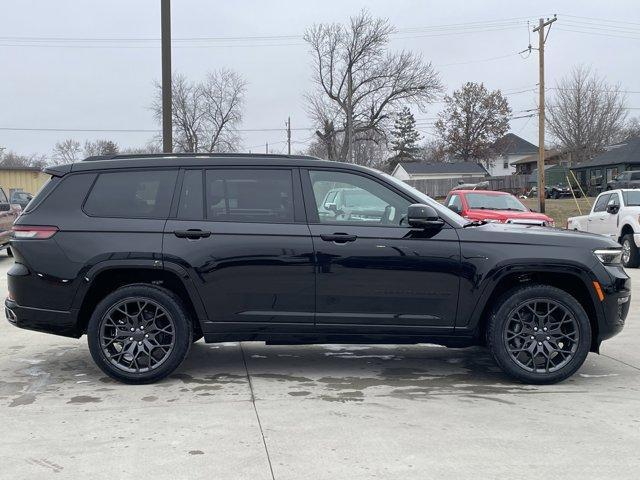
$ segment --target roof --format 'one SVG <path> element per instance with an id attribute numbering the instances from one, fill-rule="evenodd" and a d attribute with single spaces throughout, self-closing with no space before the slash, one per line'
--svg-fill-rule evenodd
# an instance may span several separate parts
<path id="1" fill-rule="evenodd" d="M 606 151 L 592 158 L 573 167 L 572 169 L 576 169 L 621 164 L 640 164 L 640 137 L 633 137 L 622 143 L 610 146 Z"/>
<path id="2" fill-rule="evenodd" d="M 465 194 L 476 193 L 486 194 L 493 195 L 512 195 L 508 192 L 498 191 L 489 190 L 477 189 L 473 190 L 469 189 L 460 189 L 458 190 L 453 190 L 456 194 L 459 193 Z"/>
<path id="3" fill-rule="evenodd" d="M 497 154 L 506 155 L 521 155 L 532 154 L 538 151 L 538 147 L 535 145 L 512 133 L 508 133 L 494 142 L 492 148 Z"/>
<path id="4" fill-rule="evenodd" d="M 128 169 L 161 167 L 172 168 L 192 166 L 203 167 L 219 165 L 272 166 L 315 166 L 319 167 L 326 166 L 328 161 L 307 156 L 258 154 L 222 154 L 161 154 L 139 155 L 124 155 L 93 157 L 72 164 L 60 165 L 45 168 L 45 172 L 52 175 L 61 176 L 71 172 L 113 169 Z M 353 169 L 368 170 L 353 164 L 334 162 L 344 168 Z"/>
<path id="5" fill-rule="evenodd" d="M 397 166 L 401 166 L 408 174 L 412 175 L 420 174 L 424 175 L 433 174 L 477 174 L 483 176 L 489 174 L 483 166 L 473 162 L 439 163 L 407 162 L 400 162 Z"/>
<path id="6" fill-rule="evenodd" d="M 509 163 L 512 165 L 524 164 L 531 163 L 537 163 L 539 155 L 540 154 L 536 153 L 512 162 Z M 559 150 L 546 150 L 545 153 L 545 161 L 549 160 L 558 156 L 562 156 L 563 152 Z"/>

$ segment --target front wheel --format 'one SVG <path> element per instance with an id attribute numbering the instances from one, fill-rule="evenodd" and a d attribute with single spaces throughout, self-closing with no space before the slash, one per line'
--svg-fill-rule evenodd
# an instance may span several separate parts
<path id="1" fill-rule="evenodd" d="M 168 290 L 161 287 L 149 285 L 130 285 L 118 289 L 108 295 L 98 304 L 89 321 L 87 333 L 90 352 L 97 365 L 109 376 L 124 383 L 138 384 L 153 383 L 167 376 L 179 366 L 186 356 L 192 343 L 193 333 L 192 325 L 180 298 Z"/>
<path id="2" fill-rule="evenodd" d="M 640 263 L 640 254 L 636 245 L 633 234 L 625 234 L 622 240 L 622 262 L 624 267 L 631 268 L 636 268 Z"/>
<path id="3" fill-rule="evenodd" d="M 511 290 L 500 299 L 490 317 L 487 332 L 488 346 L 497 364 L 509 375 L 525 383 L 538 384 L 550 384 L 559 382 L 571 376 L 580 368 L 587 356 L 591 343 L 591 328 L 587 314 L 575 298 L 568 293 L 555 287 L 537 284 Z"/>

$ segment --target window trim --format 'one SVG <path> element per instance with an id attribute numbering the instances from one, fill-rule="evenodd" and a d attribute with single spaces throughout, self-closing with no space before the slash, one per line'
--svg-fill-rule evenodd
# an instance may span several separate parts
<path id="1" fill-rule="evenodd" d="M 150 168 L 112 169 L 86 172 L 81 173 L 91 173 L 96 175 L 87 191 L 81 205 L 81 211 L 87 216 L 91 218 L 102 218 L 148 220 L 167 220 L 170 216 L 174 201 L 175 195 L 175 187 L 180 173 L 179 168 L 163 167 L 161 168 L 154 167 Z M 124 216 L 118 215 L 102 216 L 88 213 L 85 209 L 85 205 L 92 193 L 100 176 L 104 174 L 125 172 L 129 173 L 138 172 L 149 172 L 151 171 L 162 171 L 175 172 L 174 182 L 174 186 L 171 199 L 169 205 L 169 211 L 167 215 L 159 217 L 126 215 Z"/>
<path id="2" fill-rule="evenodd" d="M 395 228 L 412 229 L 409 225 L 404 226 L 396 225 L 371 225 L 364 222 L 320 222 L 315 200 L 315 196 L 310 176 L 310 171 L 325 171 L 351 174 L 366 178 L 373 181 L 390 190 L 406 200 L 411 204 L 417 203 L 415 199 L 393 185 L 382 180 L 368 173 L 346 168 L 326 167 L 317 167 L 308 167 L 300 168 L 300 172 L 305 202 L 306 215 L 309 225 L 321 225 L 379 228 Z M 450 227 L 449 223 L 443 218 L 446 228 Z"/>
<path id="3" fill-rule="evenodd" d="M 592 213 L 599 213 L 606 212 L 606 208 L 608 204 L 609 200 L 607 199 L 604 203 L 604 209 L 600 210 L 596 210 L 599 200 L 605 197 L 611 197 L 611 193 L 606 192 L 600 195 L 596 200 L 594 204 Z"/>

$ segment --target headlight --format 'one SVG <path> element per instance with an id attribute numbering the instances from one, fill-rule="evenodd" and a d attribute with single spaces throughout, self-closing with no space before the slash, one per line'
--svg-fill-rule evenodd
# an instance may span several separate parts
<path id="1" fill-rule="evenodd" d="M 594 255 L 605 265 L 620 265 L 622 256 L 622 250 L 613 248 L 611 249 L 600 249 L 594 251 Z"/>

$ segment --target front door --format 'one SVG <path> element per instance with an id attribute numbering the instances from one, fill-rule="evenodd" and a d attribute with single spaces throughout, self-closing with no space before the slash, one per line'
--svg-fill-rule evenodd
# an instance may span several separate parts
<path id="1" fill-rule="evenodd" d="M 315 292 L 312 242 L 305 218 L 298 170 L 285 168 L 225 168 L 184 170 L 179 199 L 165 228 L 163 249 L 165 262 L 176 262 L 187 268 L 200 293 L 208 317 L 204 331 L 245 332 L 249 330 L 276 331 L 286 325 L 305 324 L 313 329 L 315 302 Z"/>
<path id="2" fill-rule="evenodd" d="M 587 218 L 589 224 L 588 229 L 589 233 L 606 234 L 606 229 L 607 221 L 611 215 L 606 210 L 611 194 L 609 193 L 602 193 L 597 199 L 594 205 L 592 213 Z"/>
<path id="3" fill-rule="evenodd" d="M 407 333 L 446 333 L 454 328 L 459 286 L 460 250 L 456 230 L 447 226 L 438 230 L 428 231 L 408 227 L 406 221 L 407 206 L 414 202 L 373 176 L 331 169 L 302 170 L 306 206 L 316 254 L 316 290 L 317 294 L 316 323 L 319 329 L 329 330 L 356 325 L 367 331 L 398 334 Z"/>

